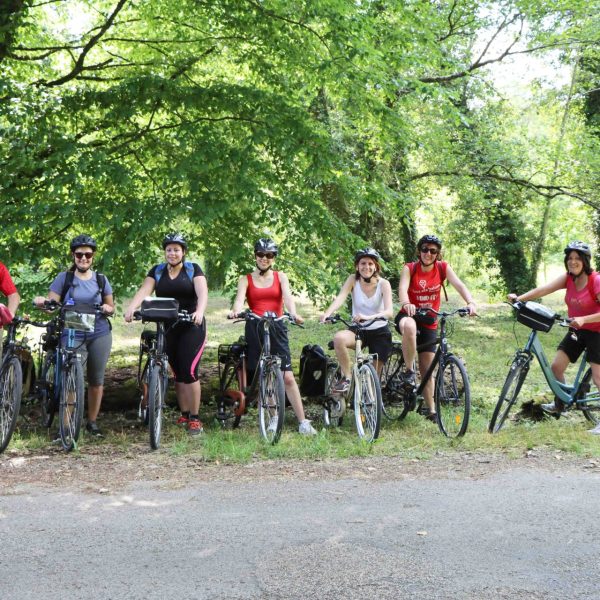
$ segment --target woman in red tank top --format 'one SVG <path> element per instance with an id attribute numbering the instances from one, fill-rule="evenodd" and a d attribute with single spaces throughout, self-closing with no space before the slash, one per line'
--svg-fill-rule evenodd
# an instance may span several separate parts
<path id="1" fill-rule="evenodd" d="M 291 293 L 288 279 L 284 272 L 273 271 L 272 267 L 278 252 L 278 247 L 272 240 L 263 238 L 254 245 L 256 266 L 252 273 L 239 278 L 236 298 L 228 317 L 235 318 L 241 311 L 246 300 L 251 311 L 260 316 L 269 311 L 274 312 L 279 316 L 283 315 L 283 305 L 300 325 L 304 321 L 296 312 L 295 302 Z M 283 320 L 275 323 L 271 333 L 271 351 L 282 358 L 281 366 L 287 396 L 299 422 L 299 432 L 304 435 L 313 435 L 317 433 L 305 416 L 300 391 L 293 375 L 287 330 Z M 247 361 L 248 371 L 255 371 L 261 353 L 262 339 L 256 321 L 246 321 L 245 335 L 248 348 Z"/>

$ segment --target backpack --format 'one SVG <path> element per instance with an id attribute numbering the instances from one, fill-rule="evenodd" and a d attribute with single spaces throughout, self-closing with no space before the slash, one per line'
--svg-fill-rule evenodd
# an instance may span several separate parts
<path id="1" fill-rule="evenodd" d="M 595 303 L 600 304 L 600 299 L 599 301 L 594 291 L 594 284 L 595 280 L 598 275 L 597 271 L 593 271 L 588 275 L 588 279 L 587 288 L 591 296 Z"/>
<path id="2" fill-rule="evenodd" d="M 168 263 L 160 263 L 156 268 L 154 277 L 157 285 L 162 276 Z M 194 275 L 194 267 L 192 262 L 184 261 L 183 265 L 188 276 L 191 282 L 193 281 Z"/>
<path id="3" fill-rule="evenodd" d="M 72 286 L 74 279 L 74 271 L 66 271 L 66 275 L 60 297 L 60 301 L 63 302 L 66 297 L 68 291 Z M 99 289 L 101 296 L 101 301 L 103 301 L 105 294 L 106 278 L 103 274 L 96 272 L 96 277 Z"/>
<path id="4" fill-rule="evenodd" d="M 300 384 L 299 386 L 302 396 L 309 397 L 314 397 L 323 396 L 325 392 L 328 362 L 329 358 L 325 353 L 322 347 L 318 345 L 305 345 L 302 350 L 300 360 Z"/>
<path id="5" fill-rule="evenodd" d="M 437 260 L 435 264 L 441 279 L 441 286 L 444 292 L 445 301 L 447 302 L 448 298 L 444 282 L 446 279 L 446 271 L 447 263 Z M 417 271 L 417 261 L 410 263 L 410 270 L 411 274 L 409 288 Z"/>

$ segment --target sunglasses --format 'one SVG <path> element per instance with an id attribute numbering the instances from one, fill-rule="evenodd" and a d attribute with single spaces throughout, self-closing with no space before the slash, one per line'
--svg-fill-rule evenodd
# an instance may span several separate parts
<path id="1" fill-rule="evenodd" d="M 257 252 L 255 254 L 256 257 L 261 258 L 274 259 L 275 255 L 273 253 L 269 253 Z"/>
<path id="2" fill-rule="evenodd" d="M 94 254 L 93 252 L 74 252 L 75 257 L 80 260 L 84 258 L 84 257 L 89 260 L 90 258 L 91 260 Z"/>
<path id="3" fill-rule="evenodd" d="M 429 253 L 433 255 L 437 255 L 439 253 L 439 249 L 438 248 L 430 247 L 424 247 L 420 249 L 421 253 L 425 253 L 425 254 Z"/>

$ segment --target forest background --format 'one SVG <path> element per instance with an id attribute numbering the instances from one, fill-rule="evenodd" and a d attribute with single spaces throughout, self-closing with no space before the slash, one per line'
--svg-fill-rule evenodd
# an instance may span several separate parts
<path id="1" fill-rule="evenodd" d="M 581 238 L 600 248 L 600 6 L 598 0 L 509 0 L 505 1 L 379 0 L 5 0 L 0 3 L 0 259 L 9 266 L 24 296 L 44 291 L 55 274 L 69 264 L 68 239 L 83 231 L 96 237 L 100 247 L 95 267 L 108 275 L 120 299 L 129 294 L 160 255 L 160 240 L 167 231 L 182 231 L 189 237 L 192 253 L 206 269 L 211 289 L 232 288 L 238 274 L 248 270 L 254 239 L 268 234 L 281 245 L 280 267 L 314 302 L 322 302 L 341 284 L 340 273 L 349 270 L 354 250 L 369 243 L 381 252 L 392 280 L 404 261 L 413 257 L 416 238 L 431 231 L 444 239 L 446 254 L 459 274 L 489 296 L 531 288 L 543 267 L 560 262 L 566 241 Z"/>

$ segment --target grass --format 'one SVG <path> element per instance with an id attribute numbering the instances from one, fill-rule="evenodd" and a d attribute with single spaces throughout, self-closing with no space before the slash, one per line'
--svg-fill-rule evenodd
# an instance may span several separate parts
<path id="1" fill-rule="evenodd" d="M 224 463 L 245 463 L 259 459 L 332 459 L 359 456 L 399 456 L 418 459 L 429 458 L 440 452 L 501 452 L 511 456 L 519 456 L 531 449 L 540 448 L 583 456 L 600 456 L 599 440 L 585 432 L 589 425 L 580 413 L 570 413 L 560 420 L 548 419 L 538 422 L 522 419 L 515 424 L 509 422 L 500 433 L 493 436 L 487 433 L 487 426 L 514 353 L 527 339 L 528 330 L 514 321 L 509 307 L 504 304 L 482 305 L 478 319 L 455 319 L 449 337 L 452 350 L 465 360 L 471 383 L 472 412 L 468 432 L 462 439 L 449 440 L 439 433 L 438 427 L 412 412 L 402 422 L 390 422 L 384 418 L 380 437 L 372 446 L 361 442 L 356 435 L 352 411 L 347 412 L 342 428 L 327 430 L 322 426 L 320 405 L 306 403 L 306 410 L 320 434 L 307 439 L 297 434 L 297 423 L 291 409 L 287 412 L 284 433 L 275 447 L 261 441 L 254 410 L 245 416 L 239 429 L 223 431 L 214 419 L 214 398 L 218 388 L 215 365 L 218 344 L 235 342 L 243 332 L 243 325 L 226 320 L 230 300 L 217 294 L 211 294 L 209 302 L 207 346 L 202 361 L 202 368 L 212 369 L 212 376 L 203 389 L 203 405 L 201 417 L 205 425 L 205 434 L 199 438 L 191 438 L 174 424 L 177 412 L 169 410 L 162 438 L 162 451 L 175 456 L 192 456 L 200 460 Z M 84 436 L 79 450 L 84 454 L 89 443 L 107 444 L 126 454 L 136 444 L 147 443 L 147 433 L 137 422 L 132 411 L 113 415 L 105 414 L 100 417 L 107 435 L 103 441 L 95 442 Z M 338 327 L 319 325 L 317 309 L 306 303 L 299 303 L 299 311 L 306 319 L 305 328 L 290 327 L 290 341 L 295 374 L 303 345 L 317 343 L 325 347 Z M 113 330 L 113 351 L 109 368 L 136 367 L 141 324 L 126 324 L 120 319 L 115 319 Z M 34 406 L 30 406 L 31 418 L 22 420 L 9 448 L 16 453 L 39 450 L 48 447 L 48 435 L 36 423 Z M 538 363 L 532 366 L 519 398 L 540 403 L 552 399 Z M 552 357 L 564 330 L 556 326 L 550 333 L 540 335 L 548 357 Z M 134 381 L 123 382 L 119 392 L 130 399 L 136 395 Z M 559 312 L 563 310 L 562 299 L 556 298 L 549 302 Z"/>

